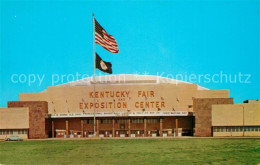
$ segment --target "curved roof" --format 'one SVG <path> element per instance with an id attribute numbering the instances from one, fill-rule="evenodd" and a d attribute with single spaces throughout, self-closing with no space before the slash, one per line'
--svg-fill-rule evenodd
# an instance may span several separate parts
<path id="1" fill-rule="evenodd" d="M 164 83 L 177 84 L 193 84 L 191 83 L 174 79 L 167 78 L 159 76 L 151 75 L 147 75 L 127 74 L 118 74 L 116 75 L 111 75 L 101 76 L 95 77 L 95 83 L 98 84 L 115 85 L 119 85 L 128 84 L 126 85 L 133 84 L 160 84 Z M 89 85 L 94 83 L 93 78 L 94 77 L 88 77 L 86 78 L 70 82 L 64 84 L 58 85 L 56 86 L 84 86 Z M 198 90 L 207 90 L 209 89 L 199 86 L 198 85 Z"/>

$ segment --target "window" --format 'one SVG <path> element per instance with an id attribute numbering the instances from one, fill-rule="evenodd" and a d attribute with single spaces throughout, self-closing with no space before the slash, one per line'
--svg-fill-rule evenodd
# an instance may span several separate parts
<path id="1" fill-rule="evenodd" d="M 18 134 L 27 134 L 27 130 L 18 130 Z"/>
<path id="2" fill-rule="evenodd" d="M 222 132 L 223 131 L 223 127 L 217 127 L 217 132 Z"/>
<path id="3" fill-rule="evenodd" d="M 92 119 L 87 119 L 89 120 L 84 120 L 84 123 L 87 124 L 93 124 L 94 122 L 94 120 Z"/>
<path id="4" fill-rule="evenodd" d="M 112 122 L 112 120 L 110 119 L 103 119 L 99 122 L 102 124 L 111 124 Z"/>
<path id="5" fill-rule="evenodd" d="M 144 121 L 145 120 L 141 118 L 137 118 L 135 119 L 131 119 L 131 123 L 143 123 Z"/>
<path id="6" fill-rule="evenodd" d="M 248 126 L 246 127 L 240 127 L 240 131 L 243 132 L 244 131 L 245 132 L 260 132 L 260 127 L 258 126 Z M 243 129 L 244 129 L 245 130 L 243 130 Z"/>
<path id="7" fill-rule="evenodd" d="M 147 118 L 147 123 L 159 123 L 160 121 L 161 120 L 157 118 L 151 119 L 152 118 L 148 119 Z"/>
<path id="8" fill-rule="evenodd" d="M 227 127 L 221 126 L 216 126 L 214 127 L 213 128 L 213 132 L 260 132 L 260 126 L 243 126 L 245 127 L 241 126 L 231 126 Z M 160 122 L 156 120 L 158 119 L 150 119 L 149 118 L 148 123 L 153 123 Z"/>
<path id="9" fill-rule="evenodd" d="M 118 119 L 117 121 L 116 119 L 116 123 L 118 123 L 122 124 L 127 123 L 127 119 Z"/>
<path id="10" fill-rule="evenodd" d="M 214 132 L 222 132 L 222 127 L 214 127 Z"/>
<path id="11" fill-rule="evenodd" d="M 227 132 L 231 132 L 231 127 L 227 127 Z"/>

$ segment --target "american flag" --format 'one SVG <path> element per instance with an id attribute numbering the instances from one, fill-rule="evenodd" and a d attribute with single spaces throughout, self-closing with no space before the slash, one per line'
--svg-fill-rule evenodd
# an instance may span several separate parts
<path id="1" fill-rule="evenodd" d="M 99 44 L 100 45 L 105 49 L 111 52 L 112 53 L 117 53 L 119 52 L 117 43 L 113 36 L 108 34 L 102 26 L 95 20 L 95 43 Z"/>

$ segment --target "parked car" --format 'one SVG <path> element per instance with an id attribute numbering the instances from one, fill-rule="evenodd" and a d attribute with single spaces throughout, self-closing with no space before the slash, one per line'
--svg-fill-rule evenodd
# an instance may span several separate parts
<path id="1" fill-rule="evenodd" d="M 23 138 L 16 135 L 11 135 L 13 136 L 6 137 L 5 140 L 8 141 L 23 141 Z"/>

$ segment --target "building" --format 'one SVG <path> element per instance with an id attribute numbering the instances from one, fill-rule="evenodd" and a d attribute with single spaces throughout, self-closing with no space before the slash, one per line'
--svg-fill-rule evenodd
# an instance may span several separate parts
<path id="1" fill-rule="evenodd" d="M 23 107 L 25 108 L 0 108 L 0 139 L 4 139 L 6 136 L 7 135 L 14 134 L 18 134 L 23 138 L 27 138 L 27 134 L 29 129 L 29 108 L 27 107 Z"/>
<path id="2" fill-rule="evenodd" d="M 241 104 L 223 105 L 212 105 L 212 117 L 213 135 L 216 136 L 260 136 L 260 102 L 255 101 L 251 101 L 251 102 Z"/>
<path id="3" fill-rule="evenodd" d="M 221 106 L 234 106 L 232 98 L 229 98 L 229 90 L 212 90 L 190 83 L 172 79 L 157 76 L 139 75 L 111 75 L 107 76 L 96 77 L 94 83 L 92 78 L 87 78 L 60 85 L 48 87 L 46 90 L 38 93 L 19 93 L 19 101 L 12 101 L 8 102 L 8 108 L 0 109 L 0 138 L 16 133 L 21 133 L 20 130 L 24 130 L 23 135 L 26 133 L 28 138 L 46 138 L 50 137 L 69 138 L 73 138 L 90 137 L 94 136 L 94 122 L 95 126 L 96 135 L 100 137 L 125 137 L 170 136 L 220 136 L 214 132 L 220 127 L 225 126 L 229 126 L 221 120 Z M 252 119 L 256 126 L 260 126 L 258 116 Z M 259 109 L 257 105 L 254 113 L 259 114 Z M 253 134 L 242 134 L 246 136 L 253 136 Z M 229 116 L 225 116 L 227 121 Z M 231 136 L 227 134 L 224 136 Z"/>

